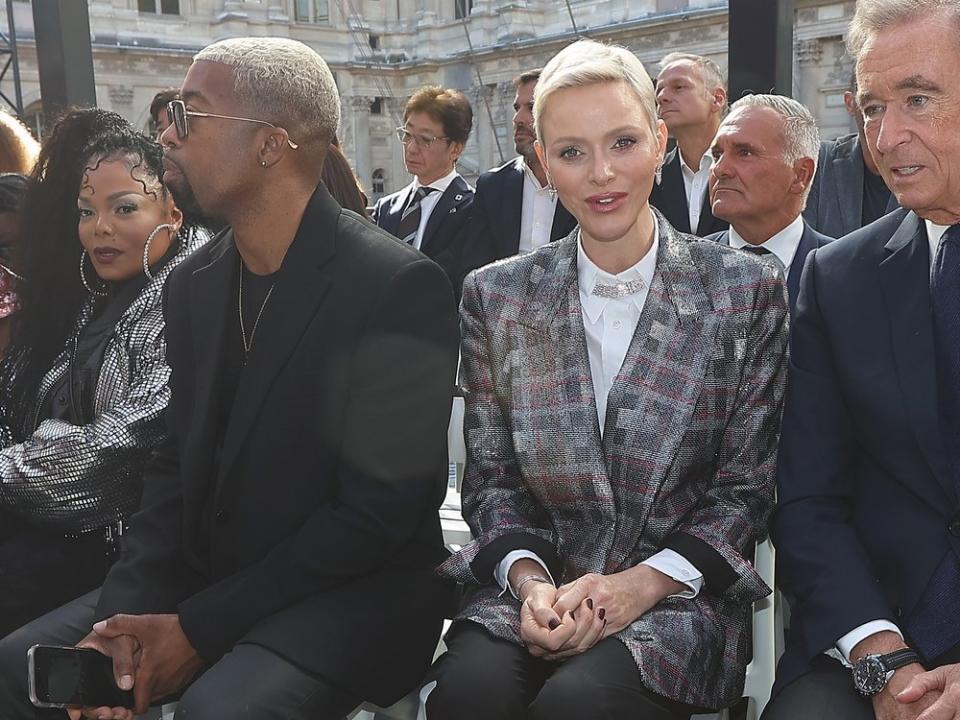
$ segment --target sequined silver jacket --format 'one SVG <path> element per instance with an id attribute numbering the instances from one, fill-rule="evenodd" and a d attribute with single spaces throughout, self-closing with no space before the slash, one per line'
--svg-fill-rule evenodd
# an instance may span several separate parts
<path id="1" fill-rule="evenodd" d="M 210 238 L 203 229 L 192 229 L 181 240 L 181 247 L 125 310 L 107 344 L 93 399 L 94 419 L 88 424 L 78 426 L 63 420 L 49 419 L 36 423 L 47 395 L 68 373 L 75 339 L 94 311 L 92 298 L 83 305 L 71 339 L 42 379 L 35 406 L 31 409 L 29 435 L 24 442 L 11 443 L 11 428 L 0 425 L 0 506 L 39 527 L 62 534 L 78 534 L 100 529 L 130 515 L 139 503 L 144 465 L 165 432 L 163 413 L 169 400 L 162 295 L 164 284 L 172 269 Z"/>

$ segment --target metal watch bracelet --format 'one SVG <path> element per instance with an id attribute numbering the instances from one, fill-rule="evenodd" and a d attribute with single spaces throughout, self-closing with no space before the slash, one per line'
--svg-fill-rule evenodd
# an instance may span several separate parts
<path id="1" fill-rule="evenodd" d="M 523 587 L 527 582 L 536 581 L 553 585 L 552 581 L 548 578 L 539 574 L 528 574 L 519 578 L 514 587 L 514 592 L 518 599 L 519 599 Z"/>

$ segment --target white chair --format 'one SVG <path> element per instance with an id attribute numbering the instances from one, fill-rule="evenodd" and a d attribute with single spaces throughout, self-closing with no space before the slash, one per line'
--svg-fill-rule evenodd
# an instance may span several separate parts
<path id="1" fill-rule="evenodd" d="M 768 586 L 774 590 L 771 594 L 755 603 L 752 619 L 752 633 L 753 657 L 747 667 L 743 697 L 748 701 L 745 720 L 757 720 L 770 698 L 777 663 L 783 651 L 784 635 L 783 625 L 784 601 L 775 584 L 775 550 L 772 541 L 768 538 L 756 546 L 754 565 L 757 572 Z M 724 710 L 719 713 L 693 716 L 692 720 L 729 720 L 729 710 Z"/>

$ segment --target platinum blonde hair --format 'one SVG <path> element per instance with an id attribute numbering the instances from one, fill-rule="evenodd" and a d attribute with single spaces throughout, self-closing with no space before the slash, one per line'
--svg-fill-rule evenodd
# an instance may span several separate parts
<path id="1" fill-rule="evenodd" d="M 846 41 L 848 52 L 854 59 L 858 59 L 869 39 L 878 32 L 910 20 L 918 19 L 941 13 L 951 19 L 960 31 L 960 4 L 955 0 L 857 0 L 855 13 L 849 27 Z"/>
<path id="2" fill-rule="evenodd" d="M 687 61 L 693 63 L 701 69 L 705 89 L 708 93 L 718 87 L 726 90 L 726 82 L 722 71 L 716 62 L 706 57 L 690 53 L 678 52 L 671 52 L 660 61 L 659 68 L 661 72 L 671 64 L 682 61 Z"/>
<path id="3" fill-rule="evenodd" d="M 234 68 L 234 90 L 239 101 L 256 113 L 256 119 L 266 120 L 285 129 L 293 141 L 300 144 L 312 141 L 327 143 L 334 137 L 340 120 L 340 98 L 332 74 L 323 58 L 307 45 L 291 39 L 266 37 L 247 37 L 223 40 L 206 47 L 194 56 L 194 61 L 206 61 L 224 64 Z"/>
<path id="4" fill-rule="evenodd" d="M 769 108 L 777 113 L 783 121 L 784 147 L 784 162 L 790 165 L 803 158 L 810 158 L 814 164 L 814 172 L 808 184 L 803 197 L 804 205 L 812 187 L 820 150 L 820 135 L 816 121 L 809 109 L 801 103 L 789 97 L 771 94 L 745 95 L 730 106 L 730 114 L 739 109 L 753 107 Z"/>
<path id="5" fill-rule="evenodd" d="M 542 144 L 541 120 L 544 115 L 551 95 L 559 90 L 602 83 L 624 82 L 635 94 L 646 116 L 652 133 L 657 136 L 657 118 L 655 93 L 652 80 L 639 59 L 626 48 L 584 39 L 567 46 L 551 59 L 544 68 L 534 91 L 533 117 L 538 138 Z"/>

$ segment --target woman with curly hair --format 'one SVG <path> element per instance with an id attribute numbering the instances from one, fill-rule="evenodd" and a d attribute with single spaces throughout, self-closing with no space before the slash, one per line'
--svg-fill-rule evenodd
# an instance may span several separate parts
<path id="1" fill-rule="evenodd" d="M 20 228 L 29 239 L 20 265 L 24 279 L 11 347 L 0 365 L 0 636 L 101 583 L 129 516 L 140 500 L 143 464 L 166 431 L 162 417 L 169 395 L 161 297 L 166 280 L 173 268 L 208 238 L 202 230 L 184 226 L 182 214 L 162 184 L 162 149 L 115 114 L 95 109 L 69 112 L 58 124 L 42 150 L 23 203 Z"/>

